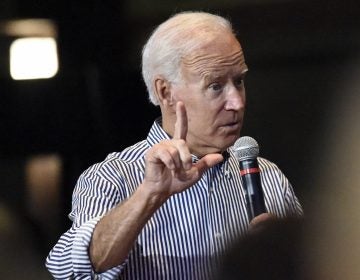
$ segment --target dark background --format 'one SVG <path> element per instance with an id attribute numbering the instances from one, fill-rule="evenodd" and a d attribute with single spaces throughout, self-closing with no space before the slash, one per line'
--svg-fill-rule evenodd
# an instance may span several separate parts
<path id="1" fill-rule="evenodd" d="M 4 235 L 6 245 L 0 253 L 1 271 L 5 275 L 12 275 L 11 279 L 23 279 L 50 279 L 43 266 L 45 256 L 59 236 L 70 224 L 66 217 L 70 209 L 71 194 L 77 178 L 83 170 L 93 163 L 102 160 L 109 152 L 118 151 L 144 138 L 159 110 L 147 102 L 147 94 L 140 73 L 141 48 L 153 28 L 174 13 L 183 10 L 203 10 L 220 14 L 231 20 L 242 44 L 250 71 L 247 76 L 246 85 L 248 103 L 245 126 L 241 135 L 250 135 L 259 142 L 261 155 L 277 163 L 288 177 L 305 209 L 312 200 L 312 194 L 318 187 L 315 183 L 319 165 L 327 165 L 321 158 L 333 125 L 328 121 L 337 117 L 337 103 L 349 94 L 360 94 L 355 91 L 343 92 L 349 75 L 357 67 L 360 42 L 360 5 L 356 0 L 282 1 L 269 0 L 249 1 L 101 1 L 9 0 L 0 2 L 0 22 L 16 18 L 51 18 L 57 23 L 60 65 L 59 74 L 50 80 L 12 81 L 8 73 L 8 54 L 4 51 L 10 39 L 0 34 L 0 226 L 11 234 Z M 55 153 L 62 161 L 59 212 L 51 223 L 56 222 L 55 230 L 48 231 L 49 221 L 42 221 L 32 217 L 27 208 L 27 190 L 24 167 L 30 157 Z M 28 263 L 24 269 L 18 269 Z"/>

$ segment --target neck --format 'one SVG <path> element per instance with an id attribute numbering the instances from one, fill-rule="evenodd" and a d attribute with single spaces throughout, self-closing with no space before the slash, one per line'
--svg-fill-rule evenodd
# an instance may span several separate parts
<path id="1" fill-rule="evenodd" d="M 214 147 L 206 146 L 196 142 L 191 135 L 191 133 L 188 133 L 186 139 L 185 138 L 186 144 L 187 144 L 191 154 L 197 156 L 195 157 L 201 158 L 206 155 L 208 154 L 215 153 L 221 153 L 225 151 L 223 151 Z M 172 120 L 163 116 L 162 121 L 162 127 L 165 132 L 172 138 L 174 134 L 175 120 Z"/>

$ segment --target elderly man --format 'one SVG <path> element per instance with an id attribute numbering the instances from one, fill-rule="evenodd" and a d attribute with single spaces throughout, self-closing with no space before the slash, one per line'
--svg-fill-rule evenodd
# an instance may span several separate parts
<path id="1" fill-rule="evenodd" d="M 187 12 L 175 15 L 159 26 L 150 37 L 143 50 L 143 74 L 151 102 L 160 106 L 162 117 L 155 121 L 146 139 L 118 153 L 112 153 L 102 162 L 91 167 L 80 176 L 73 195 L 72 209 L 70 216 L 74 224 L 60 239 L 48 256 L 46 265 L 56 279 L 155 279 L 210 279 L 221 255 L 235 240 L 247 231 L 250 221 L 247 215 L 245 195 L 239 171 L 239 165 L 230 148 L 239 137 L 243 121 L 245 105 L 244 77 L 247 71 L 242 49 L 232 30 L 230 23 L 222 17 L 202 12 Z M 281 217 L 302 214 L 301 207 L 287 179 L 274 164 L 264 159 L 258 158 L 267 211 L 274 216 Z"/>

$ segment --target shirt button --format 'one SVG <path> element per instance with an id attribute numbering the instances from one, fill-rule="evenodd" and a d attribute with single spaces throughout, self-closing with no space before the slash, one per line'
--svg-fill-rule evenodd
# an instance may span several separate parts
<path id="1" fill-rule="evenodd" d="M 217 232 L 216 234 L 215 232 L 215 237 L 216 239 L 220 239 L 222 236 L 223 235 L 219 232 Z"/>

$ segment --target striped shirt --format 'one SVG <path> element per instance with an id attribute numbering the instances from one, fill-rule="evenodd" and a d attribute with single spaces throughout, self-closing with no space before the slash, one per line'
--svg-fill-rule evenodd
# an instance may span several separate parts
<path id="1" fill-rule="evenodd" d="M 145 166 L 144 155 L 153 145 L 169 137 L 162 129 L 159 121 L 155 121 L 146 139 L 118 153 L 109 154 L 105 160 L 90 167 L 79 178 L 72 197 L 72 210 L 69 216 L 73 223 L 72 227 L 62 236 L 47 257 L 46 266 L 55 279 L 129 279 L 144 280 L 167 279 L 172 280 L 211 279 L 222 253 L 238 238 L 246 232 L 249 222 L 247 214 L 245 194 L 239 172 L 239 164 L 230 148 L 224 161 L 206 171 L 197 183 L 183 192 L 173 195 L 155 213 L 142 230 L 124 263 L 103 273 L 95 275 L 89 258 L 88 249 L 93 231 L 97 223 L 110 209 L 131 196 L 143 179 Z M 276 165 L 263 158 L 258 158 L 262 186 L 267 210 L 279 217 L 302 214 L 302 209 L 288 180 Z"/>

